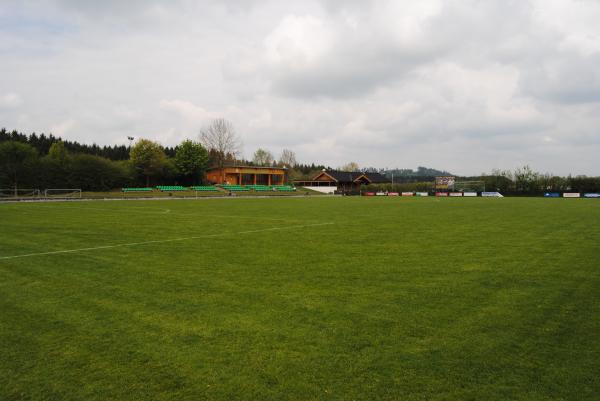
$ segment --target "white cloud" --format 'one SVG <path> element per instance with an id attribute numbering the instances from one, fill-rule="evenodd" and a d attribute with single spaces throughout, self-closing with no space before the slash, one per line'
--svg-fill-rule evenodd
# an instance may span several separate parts
<path id="1" fill-rule="evenodd" d="M 23 100 L 22 99 L 18 94 L 14 93 L 5 93 L 7 94 L 0 95 L 0 110 L 5 110 L 16 109 L 23 104 Z"/>
<path id="2" fill-rule="evenodd" d="M 61 137 L 66 135 L 76 126 L 76 122 L 72 119 L 69 119 L 52 126 L 49 131 L 56 136 L 61 136 Z"/>
<path id="3" fill-rule="evenodd" d="M 300 160 L 337 166 L 354 159 L 362 165 L 410 167 L 428 165 L 470 175 L 496 167 L 511 168 L 525 162 L 547 172 L 598 174 L 596 156 L 600 150 L 598 106 L 600 102 L 600 2 L 589 0 L 537 0 L 523 1 L 427 0 L 416 2 L 311 0 L 294 4 L 272 1 L 201 2 L 49 0 L 38 2 L 5 1 L 0 16 L 4 24 L 0 25 L 0 116 L 6 128 L 59 134 L 69 139 L 100 143 L 126 143 L 126 136 L 148 137 L 172 146 L 187 136 L 195 138 L 200 128 L 213 117 L 230 118 L 242 138 L 249 156 L 259 146 L 277 153 L 282 147 L 296 149 Z"/>
<path id="4" fill-rule="evenodd" d="M 211 119 L 218 118 L 218 114 L 209 111 L 188 101 L 175 99 L 176 100 L 163 100 L 159 103 L 161 108 L 174 111 L 187 121 L 194 124 L 207 124 Z"/>

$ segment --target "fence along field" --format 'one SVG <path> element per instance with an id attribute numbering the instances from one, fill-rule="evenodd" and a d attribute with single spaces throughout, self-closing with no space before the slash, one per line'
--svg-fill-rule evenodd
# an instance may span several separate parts
<path id="1" fill-rule="evenodd" d="M 43 253 L 22 258 L 0 259 L 0 399 L 166 399 L 278 399 L 429 399 L 533 399 L 593 400 L 599 392 L 600 272 L 600 213 L 596 200 L 519 198 L 461 200 L 409 197 L 401 198 L 315 197 L 280 199 L 238 199 L 230 201 L 76 202 L 0 204 L 0 257 Z"/>

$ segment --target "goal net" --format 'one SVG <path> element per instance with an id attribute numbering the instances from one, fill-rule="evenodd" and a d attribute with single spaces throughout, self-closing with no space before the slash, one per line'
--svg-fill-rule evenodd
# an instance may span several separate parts
<path id="1" fill-rule="evenodd" d="M 460 192 L 485 192 L 485 181 L 456 181 L 454 184 L 454 190 Z"/>
<path id="2" fill-rule="evenodd" d="M 81 189 L 46 189 L 44 192 L 44 197 L 51 199 L 72 199 L 81 198 L 82 193 Z"/>
<path id="3" fill-rule="evenodd" d="M 5 189 L 0 189 L 0 199 L 11 199 L 32 198 L 37 198 L 41 197 L 41 192 L 37 189 L 22 189 L 9 188 Z"/>

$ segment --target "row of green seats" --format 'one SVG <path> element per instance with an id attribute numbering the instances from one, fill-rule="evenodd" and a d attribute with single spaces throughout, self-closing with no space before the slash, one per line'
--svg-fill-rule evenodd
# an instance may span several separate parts
<path id="1" fill-rule="evenodd" d="M 181 186 L 157 186 L 155 187 L 161 191 L 185 191 L 186 189 L 185 187 Z"/>
<path id="2" fill-rule="evenodd" d="M 271 186 L 263 185 L 251 185 L 249 187 L 256 191 L 272 191 L 272 187 Z"/>
<path id="3" fill-rule="evenodd" d="M 245 186 L 229 184 L 224 184 L 220 187 L 230 191 L 247 191 L 251 190 L 258 191 L 270 191 L 274 190 L 281 191 L 296 191 L 294 187 L 283 185 L 275 185 L 271 186 L 263 185 L 251 185 Z M 188 190 L 182 186 L 156 186 L 156 189 L 163 191 L 183 191 Z M 193 186 L 189 189 L 196 191 L 218 191 L 215 186 L 209 185 L 211 186 Z M 148 192 L 154 189 L 146 187 L 142 188 L 133 187 L 131 188 L 122 188 L 122 192 Z"/>
<path id="4" fill-rule="evenodd" d="M 297 189 L 288 185 L 271 185 L 273 186 L 265 185 L 253 185 L 255 184 L 245 186 L 232 184 L 222 184 L 221 187 L 227 190 L 232 191 L 244 191 L 253 190 L 259 192 L 274 191 L 272 190 L 287 192 L 295 191 Z"/>
<path id="5" fill-rule="evenodd" d="M 266 185 L 248 185 L 247 187 L 251 188 L 255 190 L 280 190 L 284 191 L 289 190 L 294 191 L 295 189 L 294 187 L 287 185 L 270 185 L 272 186 Z"/>
<path id="6" fill-rule="evenodd" d="M 249 191 L 249 188 L 240 185 L 222 184 L 221 187 L 229 191 L 235 192 L 236 191 Z"/>
<path id="7" fill-rule="evenodd" d="M 213 191 L 217 191 L 217 188 L 214 186 L 193 186 L 189 189 L 196 191 L 201 191 L 206 192 Z"/>

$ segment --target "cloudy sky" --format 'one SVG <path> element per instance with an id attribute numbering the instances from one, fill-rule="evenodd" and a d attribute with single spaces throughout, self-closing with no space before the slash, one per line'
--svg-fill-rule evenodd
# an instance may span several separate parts
<path id="1" fill-rule="evenodd" d="M 243 142 L 244 155 L 249 158 L 257 147 L 267 148 L 277 156 L 283 147 L 293 149 L 301 162 L 319 162 L 335 167 L 354 160 L 362 166 L 414 168 L 421 165 L 448 170 L 458 174 L 476 174 L 496 168 L 510 169 L 526 164 L 542 172 L 600 175 L 600 0 L 472 0 L 366 1 L 305 0 L 300 2 L 264 1 L 41 0 L 37 1 L 0 0 L 0 126 L 25 132 L 50 132 L 68 139 L 105 144 L 126 144 L 128 135 L 153 139 L 170 146 L 186 138 L 196 138 L 201 127 L 217 116 L 231 120 Z"/>

